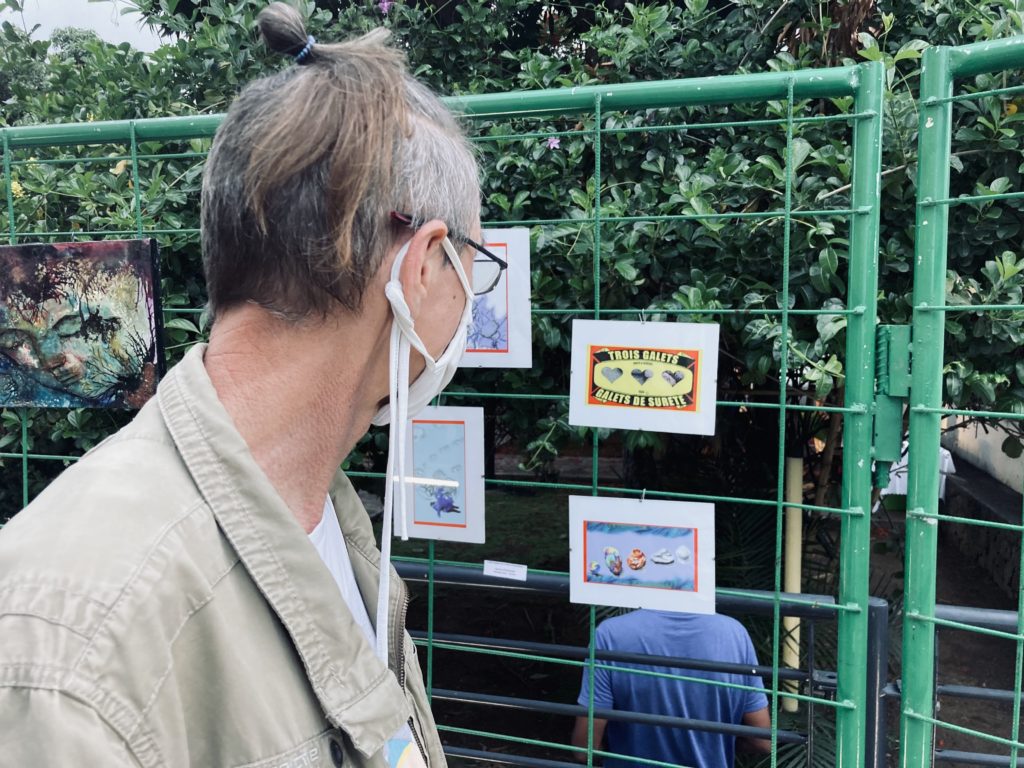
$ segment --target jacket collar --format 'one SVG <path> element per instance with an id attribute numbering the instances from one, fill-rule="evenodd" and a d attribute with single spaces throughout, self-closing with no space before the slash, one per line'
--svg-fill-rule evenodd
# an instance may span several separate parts
<path id="1" fill-rule="evenodd" d="M 195 345 L 167 375 L 158 388 L 157 398 L 165 423 L 192 478 L 241 561 L 290 636 L 303 663 L 311 685 L 329 721 L 346 732 L 356 748 L 366 756 L 376 754 L 410 716 L 410 707 L 394 674 L 378 660 L 348 610 L 341 608 L 338 589 L 311 542 L 257 463 L 220 402 L 203 364 L 205 345 Z M 335 482 L 332 498 L 344 531 L 360 540 L 360 549 L 377 552 L 364 508 L 344 475 Z M 373 604 L 376 576 L 362 566 L 356 577 L 363 595 Z M 402 593 L 393 592 L 392 615 L 398 613 Z"/>

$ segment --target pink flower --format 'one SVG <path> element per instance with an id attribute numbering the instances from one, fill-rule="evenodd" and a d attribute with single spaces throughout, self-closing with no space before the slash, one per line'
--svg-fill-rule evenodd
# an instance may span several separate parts
<path id="1" fill-rule="evenodd" d="M 547 149 L 560 149 L 560 138 L 556 137 L 549 137 L 547 140 Z"/>
<path id="2" fill-rule="evenodd" d="M 389 12 L 393 4 L 393 0 L 379 0 L 378 6 L 383 15 L 387 15 Z"/>

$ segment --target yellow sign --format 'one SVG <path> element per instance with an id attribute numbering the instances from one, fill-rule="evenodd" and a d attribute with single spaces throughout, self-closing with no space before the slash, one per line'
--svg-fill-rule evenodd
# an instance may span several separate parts
<path id="1" fill-rule="evenodd" d="M 695 411 L 697 406 L 700 352 L 696 350 L 664 349 L 629 347 L 589 346 L 588 404 L 679 411 Z"/>

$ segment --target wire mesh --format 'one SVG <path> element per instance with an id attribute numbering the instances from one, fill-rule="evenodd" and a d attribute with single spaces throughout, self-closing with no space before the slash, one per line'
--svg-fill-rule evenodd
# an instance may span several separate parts
<path id="1" fill-rule="evenodd" d="M 822 760 L 853 766 L 866 764 L 869 515 L 883 69 L 871 63 L 854 67 L 462 98 L 453 103 L 467 115 L 485 167 L 485 225 L 532 227 L 535 283 L 562 285 L 562 293 L 532 308 L 535 341 L 542 361 L 529 372 L 504 376 L 465 370 L 440 400 L 482 404 L 492 419 L 526 405 L 586 465 L 589 479 L 574 482 L 533 474 L 487 474 L 490 501 L 502 491 L 543 493 L 560 521 L 567 493 L 708 501 L 739 521 L 766 512 L 767 592 L 754 592 L 723 579 L 718 595 L 740 595 L 766 603 L 767 625 L 760 625 L 760 650 L 772 659 L 764 679 L 771 706 L 771 764 Z M 760 345 L 761 383 L 746 380 L 717 402 L 725 413 L 777 415 L 762 447 L 773 485 L 762 496 L 640 484 L 601 470 L 629 438 L 613 431 L 571 430 L 566 423 L 567 398 L 551 368 L 567 372 L 568 324 L 573 317 L 718 321 L 752 333 Z M 123 236 L 154 237 L 161 243 L 166 346 L 170 362 L 207 333 L 198 256 L 198 194 L 202 162 L 219 119 L 215 117 L 3 129 L 4 222 L 10 243 Z M 605 610 L 590 605 L 582 617 L 584 658 L 569 661 L 543 653 L 477 647 L 437 640 L 441 609 L 463 598 L 434 579 L 439 566 L 480 567 L 476 552 L 433 542 L 396 549 L 396 559 L 426 567 L 422 637 L 428 692 L 467 664 L 469 656 L 562 667 L 590 678 L 585 750 L 562 741 L 477 726 L 487 715 L 446 709 L 449 697 L 435 696 L 439 726 L 454 754 L 486 746 L 493 760 L 564 758 L 577 751 L 588 766 L 605 757 L 668 767 L 671 763 L 608 752 L 594 742 L 594 670 L 611 668 L 598 658 L 594 635 Z M 1 496 L 0 519 L 11 516 L 99 437 L 123 425 L 130 415 L 84 409 L 62 412 L 10 408 L 2 412 L 0 487 L 19 489 Z M 753 298 L 743 306 L 727 306 L 692 286 L 661 286 L 656 278 L 661 249 L 671 263 L 716 253 L 723 228 L 735 228 L 756 243 L 782 242 L 778 254 L 745 253 L 751 267 L 775 272 L 772 284 L 751 280 Z M 788 448 L 800 443 L 799 418 L 823 414 L 844 418 L 842 491 L 835 503 L 811 504 L 785 500 L 783 475 Z M 784 595 L 781 572 L 784 510 L 789 506 L 840 530 L 839 572 L 821 594 Z M 530 202 L 536 188 L 517 204 L 502 198 L 523 175 L 499 165 L 502 157 L 518 156 L 534 169 L 552 163 L 557 150 L 568 156 L 552 173 L 579 185 L 570 200 Z M 810 602 L 832 618 L 809 620 L 811 641 L 800 657 L 809 666 L 800 691 L 785 687 L 793 672 L 782 667 L 783 617 Z M 808 339 L 822 321 L 844 324 L 844 358 L 837 369 Z M 808 190 L 804 163 L 823 162 L 828 153 L 841 153 L 846 175 L 827 188 Z M 382 476 L 367 445 L 350 464 L 349 475 L 368 489 L 380 488 Z M 720 176 L 682 177 L 680 159 L 700 152 L 722 161 Z M 759 190 L 744 189 L 728 176 L 731 162 L 764 166 L 766 182 Z M 814 682 L 815 664 L 833 658 L 837 677 L 834 695 Z M 642 292 L 622 249 L 646 258 L 647 286 Z M 842 383 L 842 403 L 814 389 L 824 373 Z M 780 721 L 780 703 L 787 698 L 801 702 L 803 719 Z M 660 185 L 656 200 L 635 202 L 629 192 L 645 185 Z M 693 675 L 638 668 L 634 672 L 694 683 Z M 832 245 L 817 253 L 824 236 L 849 244 L 840 258 Z M 564 568 L 530 568 L 530 575 L 565 574 Z M 835 640 L 826 643 L 822 623 L 837 625 Z M 787 753 L 795 725 L 806 732 Z M 558 596 L 562 620 L 577 620 Z M 825 740 L 811 731 L 824 726 L 836 733 Z M 649 143 L 645 155 L 638 155 L 636 137 Z M 720 568 L 728 561 L 727 547 L 720 547 Z M 759 358 L 728 363 L 738 369 Z M 731 686 L 699 677 L 700 684 Z"/>
<path id="2" fill-rule="evenodd" d="M 1015 536 L 1020 574 L 1024 525 L 946 513 L 939 497 L 939 452 L 944 420 L 951 416 L 973 420 L 990 427 L 1003 423 L 1018 424 L 1024 415 L 1002 409 L 996 397 L 987 398 L 990 409 L 956 407 L 959 392 L 943 379 L 958 370 L 957 352 L 950 352 L 946 343 L 957 323 L 974 323 L 975 337 L 991 343 L 1000 336 L 999 322 L 1019 322 L 1022 318 L 1019 293 L 1001 302 L 977 295 L 966 301 L 956 297 L 954 286 L 947 288 L 947 271 L 961 244 L 979 235 L 963 232 L 971 227 L 969 217 L 983 212 L 993 220 L 1019 218 L 1021 191 L 1007 191 L 1010 179 L 993 189 L 981 178 L 973 179 L 953 153 L 954 146 L 980 137 L 977 129 L 990 125 L 1011 146 L 1020 146 L 1013 126 L 1016 106 L 1011 99 L 1021 88 L 1004 84 L 1019 77 L 1013 70 L 1024 67 L 1024 40 L 1016 38 L 985 44 L 927 50 L 923 60 L 920 121 L 916 252 L 913 306 L 913 363 L 910 406 L 909 465 L 907 509 L 907 577 L 904 622 L 901 733 L 901 766 L 929 766 L 935 762 L 1019 766 L 1023 747 L 1020 730 L 1022 671 L 1024 656 L 1024 592 L 1018 588 L 1013 632 L 937 616 L 936 589 L 939 532 L 961 529 L 978 538 L 988 529 Z M 940 684 L 955 673 L 938 662 L 938 630 L 970 634 L 974 644 L 987 637 L 1013 644 L 1012 680 L 1004 681 L 1011 688 L 977 696 L 988 701 L 959 709 L 950 706 L 938 717 L 940 698 L 965 694 L 961 687 Z M 1018 251 L 1014 239 L 997 234 L 992 246 Z M 1001 363 L 1015 358 L 1020 348 L 993 354 Z M 957 169 L 953 183 L 958 194 L 951 196 L 951 168 Z M 998 171 L 994 162 L 981 173 Z M 1008 146 L 992 142 L 995 152 Z M 971 726 L 953 721 L 967 717 Z M 981 333 L 981 323 L 991 324 Z"/>

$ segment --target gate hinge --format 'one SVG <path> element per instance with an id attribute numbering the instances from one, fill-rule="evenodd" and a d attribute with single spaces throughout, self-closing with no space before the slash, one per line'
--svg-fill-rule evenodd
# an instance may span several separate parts
<path id="1" fill-rule="evenodd" d="M 876 330 L 876 403 L 873 436 L 876 487 L 883 488 L 887 486 L 891 464 L 901 459 L 903 438 L 903 410 L 910 393 L 910 370 L 911 358 L 910 325 L 880 325 Z"/>

